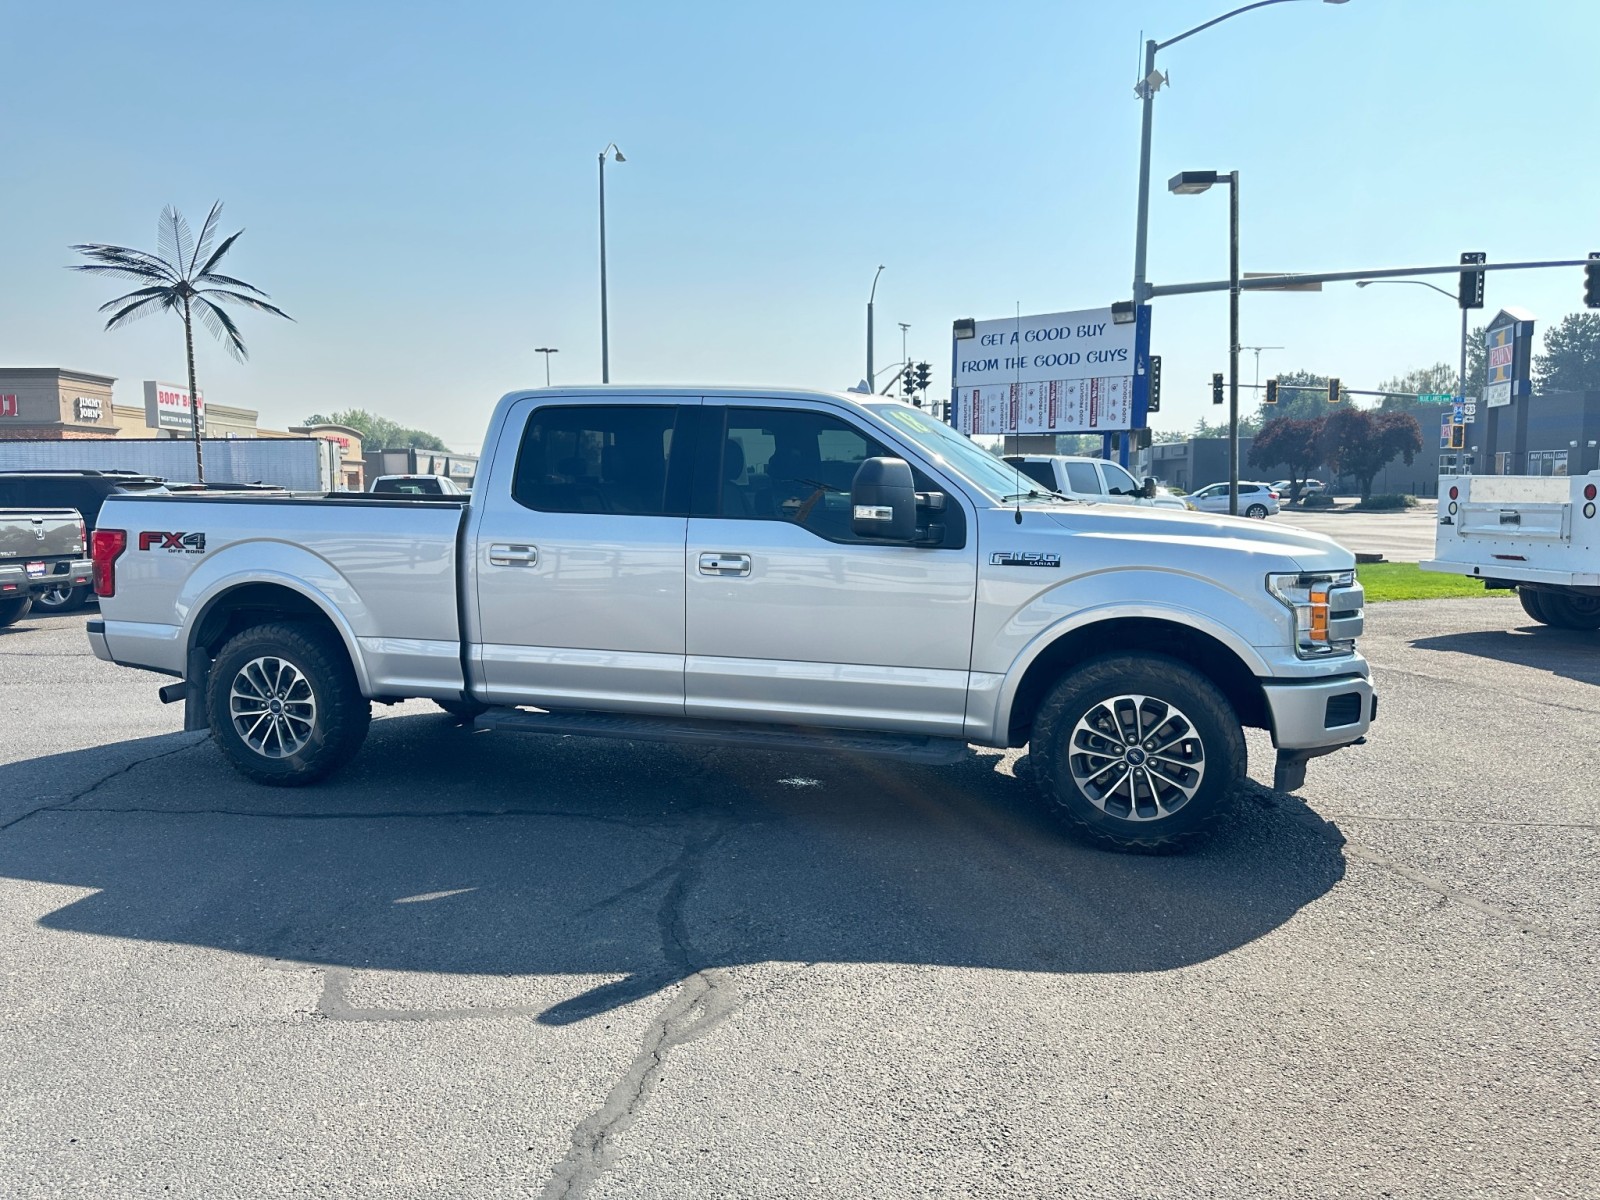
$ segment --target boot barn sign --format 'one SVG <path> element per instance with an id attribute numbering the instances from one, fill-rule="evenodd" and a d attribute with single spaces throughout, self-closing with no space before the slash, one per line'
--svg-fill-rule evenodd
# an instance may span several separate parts
<path id="1" fill-rule="evenodd" d="M 1148 307 L 1141 307 L 1136 323 L 1116 324 L 1110 308 L 976 321 L 971 336 L 954 340 L 952 424 L 963 434 L 1098 433 L 1127 430 L 1143 423 L 1146 385 L 1143 360 L 1148 346 Z"/>
<path id="2" fill-rule="evenodd" d="M 146 424 L 153 429 L 180 431 L 191 435 L 194 428 L 194 419 L 188 387 L 148 380 L 143 382 Z M 202 390 L 199 394 L 203 430 L 204 414 L 204 396 Z"/>

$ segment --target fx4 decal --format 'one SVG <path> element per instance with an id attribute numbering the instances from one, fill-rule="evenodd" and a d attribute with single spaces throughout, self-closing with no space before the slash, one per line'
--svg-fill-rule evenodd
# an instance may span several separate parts
<path id="1" fill-rule="evenodd" d="M 144 551 L 156 549 L 172 552 L 195 554 L 204 553 L 206 549 L 206 535 L 202 532 L 193 533 L 154 531 L 144 531 L 139 534 L 139 550 Z"/>
<path id="2" fill-rule="evenodd" d="M 1060 555 L 1053 553 L 1029 552 L 993 552 L 990 559 L 991 565 L 1059 569 L 1061 564 Z"/>

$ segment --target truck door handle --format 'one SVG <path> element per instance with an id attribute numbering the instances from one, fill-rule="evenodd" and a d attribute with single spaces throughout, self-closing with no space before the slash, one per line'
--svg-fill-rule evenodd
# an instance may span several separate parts
<path id="1" fill-rule="evenodd" d="M 749 555 L 738 553 L 713 552 L 701 554 L 699 558 L 699 572 L 705 575 L 729 577 L 748 577 L 751 572 L 751 559 Z"/>
<path id="2" fill-rule="evenodd" d="M 533 545 L 496 543 L 489 546 L 489 561 L 491 565 L 531 567 L 537 564 L 539 554 Z"/>

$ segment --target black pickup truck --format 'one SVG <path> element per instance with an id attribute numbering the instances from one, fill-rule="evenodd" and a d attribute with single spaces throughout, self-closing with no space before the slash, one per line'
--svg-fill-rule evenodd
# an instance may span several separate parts
<path id="1" fill-rule="evenodd" d="M 81 597 L 87 594 L 92 583 L 92 565 L 87 553 L 85 522 L 75 509 L 56 508 L 52 509 L 0 509 L 0 626 L 10 625 L 27 614 L 35 597 L 45 594 Z"/>

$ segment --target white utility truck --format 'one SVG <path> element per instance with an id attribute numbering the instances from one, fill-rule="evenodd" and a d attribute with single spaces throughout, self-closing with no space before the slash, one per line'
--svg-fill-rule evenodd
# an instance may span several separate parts
<path id="1" fill-rule="evenodd" d="M 1435 558 L 1421 563 L 1422 570 L 1457 574 L 1482 579 L 1490 589 L 1515 589 L 1527 614 L 1540 623 L 1563 628 L 1588 630 L 1600 628 L 1600 519 L 1597 515 L 1600 478 L 1600 472 L 1580 477 L 1475 475 L 1440 478 Z"/>

